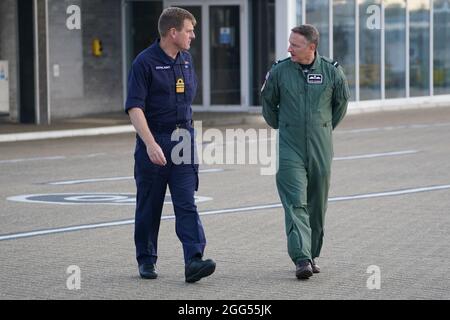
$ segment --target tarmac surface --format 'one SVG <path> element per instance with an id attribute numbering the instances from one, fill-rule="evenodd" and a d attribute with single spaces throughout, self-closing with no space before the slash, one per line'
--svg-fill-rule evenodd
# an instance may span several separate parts
<path id="1" fill-rule="evenodd" d="M 450 142 L 450 107 L 348 115 L 334 133 L 334 156 L 329 204 L 326 220 L 324 244 L 319 262 L 322 272 L 305 281 L 295 279 L 295 267 L 287 254 L 284 219 L 273 175 L 261 175 L 261 166 L 256 164 L 201 164 L 200 185 L 197 203 L 208 241 L 204 257 L 216 260 L 217 268 L 213 275 L 194 284 L 184 283 L 184 267 L 181 245 L 175 234 L 173 208 L 169 201 L 164 207 L 159 236 L 158 280 L 143 280 L 138 277 L 133 238 L 134 201 L 133 154 L 135 137 L 133 133 L 28 141 L 0 143 L 0 299 L 142 299 L 231 300 L 240 299 L 263 300 L 348 299 L 450 299 Z M 267 129 L 260 116 L 255 115 L 251 121 L 244 120 L 239 124 L 207 122 L 203 129 L 216 128 L 226 137 L 226 129 Z M 84 124 L 53 126 L 49 130 L 87 128 L 104 122 L 104 126 L 128 124 L 122 116 L 117 124 L 113 118 L 101 121 L 85 119 Z M 20 125 L 0 124 L 0 135 L 24 131 Z M 223 143 L 215 140 L 218 153 L 231 143 L 229 139 Z M 248 151 L 260 144 L 254 139 L 245 143 Z M 271 139 L 257 130 L 259 142 Z M 214 145 L 203 140 L 203 147 Z M 73 279 L 80 271 L 80 282 Z"/>

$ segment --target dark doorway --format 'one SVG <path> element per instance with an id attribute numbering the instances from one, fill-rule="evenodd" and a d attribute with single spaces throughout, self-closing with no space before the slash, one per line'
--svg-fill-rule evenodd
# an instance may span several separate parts
<path id="1" fill-rule="evenodd" d="M 19 119 L 21 123 L 36 123 L 35 103 L 35 86 L 34 35 L 34 25 L 33 4 L 33 0 L 18 0 L 18 11 L 19 55 Z"/>
<path id="2" fill-rule="evenodd" d="M 253 0 L 251 3 L 251 15 L 252 19 L 251 23 L 253 32 L 252 47 L 252 55 L 253 67 L 251 71 L 251 105 L 260 105 L 260 90 L 265 78 L 266 74 L 270 69 L 275 60 L 275 36 L 274 32 L 275 28 L 275 7 L 274 0 Z"/>
<path id="3" fill-rule="evenodd" d="M 130 1 L 126 3 L 125 13 L 127 18 L 127 26 L 126 30 L 127 34 L 127 53 L 128 71 L 132 62 L 138 54 L 148 47 L 159 37 L 158 28 L 158 20 L 163 8 L 163 1 Z"/>

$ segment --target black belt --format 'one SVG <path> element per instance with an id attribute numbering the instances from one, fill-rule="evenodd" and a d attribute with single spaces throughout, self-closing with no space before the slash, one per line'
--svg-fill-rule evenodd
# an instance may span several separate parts
<path id="1" fill-rule="evenodd" d="M 176 123 L 150 123 L 149 126 L 150 130 L 154 133 L 167 133 L 171 134 L 174 131 L 181 128 L 185 129 L 189 129 L 192 128 L 193 122 L 192 120 L 188 120 L 188 121 Z"/>

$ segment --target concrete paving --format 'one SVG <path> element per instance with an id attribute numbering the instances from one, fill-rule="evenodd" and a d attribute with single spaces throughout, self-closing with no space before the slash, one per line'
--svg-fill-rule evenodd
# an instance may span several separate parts
<path id="1" fill-rule="evenodd" d="M 0 299 L 144 299 L 229 300 L 240 299 L 263 300 L 350 299 L 450 299 L 450 281 L 448 275 L 450 263 L 450 140 L 450 108 L 429 109 L 350 115 L 334 133 L 334 160 L 324 245 L 319 263 L 323 271 L 305 282 L 295 279 L 295 268 L 287 254 L 283 216 L 273 176 L 261 175 L 259 165 L 214 164 L 201 166 L 199 197 L 206 199 L 198 204 L 208 241 L 205 256 L 217 260 L 216 274 L 195 284 L 185 284 L 182 249 L 174 230 L 173 208 L 171 204 L 165 204 L 159 238 L 158 280 L 139 279 L 134 254 L 133 231 L 134 206 L 132 200 L 134 192 L 133 165 L 134 133 L 85 137 L 0 143 Z M 260 118 L 253 122 L 216 127 L 224 133 L 228 129 L 266 129 Z M 71 290 L 71 274 L 66 272 L 70 266 L 76 266 L 81 273 L 80 290 Z M 81 204 L 63 204 L 53 202 L 59 194 L 70 194 L 61 197 Z M 52 195 L 29 198 L 38 202 L 24 202 L 26 195 Z M 104 203 L 94 203 L 94 198 Z"/>

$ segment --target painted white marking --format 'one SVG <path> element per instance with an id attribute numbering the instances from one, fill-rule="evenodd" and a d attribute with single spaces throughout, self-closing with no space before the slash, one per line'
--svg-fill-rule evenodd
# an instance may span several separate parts
<path id="1" fill-rule="evenodd" d="M 85 179 L 77 180 L 71 180 L 67 181 L 51 182 L 47 184 L 54 185 L 70 185 L 88 183 L 100 182 L 109 181 L 113 181 L 130 180 L 135 178 L 132 176 L 125 176 L 124 177 L 120 177 L 100 178 Z"/>
<path id="2" fill-rule="evenodd" d="M 30 237 L 34 236 L 51 234 L 65 232 L 76 231 L 90 229 L 105 227 L 117 226 L 122 225 L 126 225 L 134 223 L 134 220 L 124 220 L 122 221 L 110 222 L 94 224 L 74 226 L 72 227 L 67 227 L 52 229 L 35 231 L 19 233 L 10 235 L 0 236 L 0 241 L 4 240 L 8 240 L 20 238 Z"/>
<path id="3" fill-rule="evenodd" d="M 71 193 L 56 193 L 52 194 L 33 194 L 14 196 L 8 197 L 7 200 L 10 201 L 30 203 L 47 204 L 72 205 L 134 205 L 136 201 L 135 194 L 117 193 L 81 193 L 77 194 Z M 63 197 L 63 200 L 70 201 L 78 201 L 76 202 L 68 202 L 44 200 L 34 200 L 31 198 L 42 197 L 49 197 L 47 196 Z M 195 202 L 197 203 L 214 200 L 213 198 L 204 196 L 199 196 L 195 195 Z M 172 201 L 164 201 L 164 204 L 172 204 Z M 168 192 L 165 196 L 171 196 Z"/>
<path id="4" fill-rule="evenodd" d="M 433 191 L 441 190 L 450 189 L 450 185 L 438 185 L 440 186 L 425 187 L 421 187 L 417 188 L 400 190 L 384 192 L 376 193 L 365 194 L 350 196 L 345 196 L 332 198 L 328 201 L 341 201 L 352 200 L 363 199 L 376 198 L 390 196 L 395 196 L 415 193 Z"/>
<path id="5" fill-rule="evenodd" d="M 4 160 L 0 160 L 0 164 L 9 163 L 15 163 L 32 161 L 36 161 L 53 160 L 57 160 L 66 159 L 66 157 L 64 156 L 55 156 L 51 157 L 47 157 L 29 158 L 16 159 Z"/>
<path id="6" fill-rule="evenodd" d="M 64 156 L 57 156 L 45 157 L 25 158 L 14 159 L 4 160 L 0 160 L 0 164 L 9 163 L 13 163 L 26 162 L 35 161 L 56 160 L 62 160 L 72 158 L 89 158 L 96 157 L 101 155 L 105 155 L 105 153 L 98 153 L 94 154 L 80 155 L 75 155 L 70 157 Z"/>
<path id="7" fill-rule="evenodd" d="M 132 176 L 123 176 L 122 177 L 118 177 L 96 178 L 89 179 L 71 180 L 65 181 L 51 182 L 47 184 L 54 185 L 70 185 L 88 183 L 100 182 L 111 181 L 132 180 L 135 178 Z M 210 173 L 221 172 L 225 170 L 220 168 L 216 168 L 214 169 L 203 169 L 199 170 L 199 173 Z"/>
<path id="8" fill-rule="evenodd" d="M 404 125 L 394 126 L 380 127 L 368 128 L 340 130 L 340 129 L 336 130 L 335 133 L 362 133 L 366 132 L 383 131 L 387 131 L 405 129 L 421 129 L 425 128 L 442 127 L 450 126 L 450 123 L 436 123 L 432 124 L 418 124 Z"/>
<path id="9" fill-rule="evenodd" d="M 69 137 L 92 136 L 110 134 L 128 133 L 135 132 L 134 126 L 130 125 L 124 125 L 122 126 L 117 126 L 103 127 L 82 129 L 66 130 L 61 130 L 38 132 L 18 133 L 8 134 L 4 134 L 0 135 L 0 142 L 8 142 L 25 141 L 45 139 L 67 138 Z"/>
<path id="10" fill-rule="evenodd" d="M 418 153 L 420 151 L 414 150 L 406 150 L 404 151 L 399 151 L 383 153 L 366 154 L 362 155 L 350 156 L 338 157 L 334 157 L 333 160 L 337 161 L 344 160 L 365 159 L 369 158 L 386 157 L 391 156 L 402 155 Z"/>
<path id="11" fill-rule="evenodd" d="M 0 241 L 43 235 L 82 230 L 92 229 L 106 227 L 134 224 L 134 219 L 124 220 L 93 224 L 75 226 L 44 230 L 41 230 L 4 235 L 0 236 Z M 450 189 L 450 184 L 445 185 L 441 185 L 426 187 L 421 187 L 409 189 L 389 191 L 385 192 L 373 193 L 329 198 L 329 202 L 345 201 L 352 200 L 366 199 L 390 196 L 396 196 L 417 193 Z M 259 210 L 278 208 L 282 207 L 281 203 L 272 204 L 224 209 L 206 211 L 199 213 L 202 216 L 220 214 L 243 212 L 249 212 Z M 175 219 L 174 214 L 169 216 L 162 216 L 162 220 Z"/>
<path id="12" fill-rule="evenodd" d="M 52 139 L 74 137 L 103 135 L 110 134 L 131 133 L 135 133 L 135 128 L 131 125 L 124 125 L 120 126 L 114 126 L 82 129 L 66 130 L 59 130 L 40 132 L 14 133 L 8 134 L 0 134 L 0 142 L 9 142 L 26 141 L 46 139 Z M 437 127 L 450 126 L 450 123 L 438 123 L 434 124 L 423 124 L 396 126 L 375 128 L 340 130 L 336 130 L 336 133 L 356 133 L 386 130 L 392 130 L 410 128 L 422 128 Z"/>
<path id="13" fill-rule="evenodd" d="M 73 158 L 91 158 L 95 157 L 102 156 L 106 155 L 106 153 L 95 153 L 93 154 L 83 155 L 73 156 Z"/>
<path id="14" fill-rule="evenodd" d="M 211 169 L 201 169 L 200 168 L 199 173 L 211 173 L 222 172 L 225 170 L 221 168 L 213 168 Z"/>

